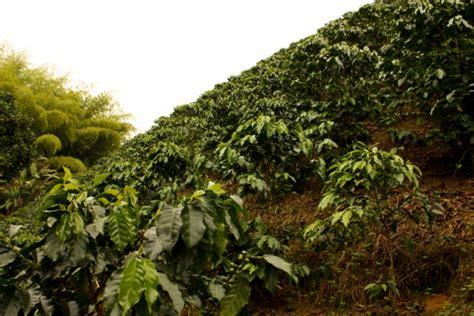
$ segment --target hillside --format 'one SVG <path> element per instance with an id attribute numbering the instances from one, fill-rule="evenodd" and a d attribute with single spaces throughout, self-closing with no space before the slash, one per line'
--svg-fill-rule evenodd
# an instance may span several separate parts
<path id="1" fill-rule="evenodd" d="M 474 156 L 474 2 L 433 0 L 375 1 L 324 26 L 317 33 L 295 43 L 202 94 L 195 102 L 176 107 L 171 116 L 158 118 L 150 130 L 126 142 L 120 150 L 100 160 L 79 180 L 67 170 L 52 184 L 36 209 L 40 233 L 33 244 L 15 239 L 20 227 L 11 231 L 0 253 L 4 260 L 0 267 L 0 311 L 68 312 L 72 314 L 152 314 L 289 315 L 374 313 L 379 314 L 412 314 L 431 313 L 469 315 L 474 310 L 474 182 L 473 178 Z"/>
<path id="2" fill-rule="evenodd" d="M 134 159 L 125 155 L 125 160 L 144 161 L 150 148 L 163 142 L 176 144 L 187 159 L 189 168 L 206 168 L 222 177 L 241 177 L 245 174 L 254 175 L 271 187 L 289 185 L 287 192 L 311 177 L 303 168 L 314 169 L 316 158 L 329 159 L 346 151 L 354 141 L 359 140 L 369 143 L 379 143 L 386 147 L 404 146 L 409 156 L 410 146 L 423 156 L 423 150 L 431 155 L 418 160 L 424 168 L 436 160 L 441 172 L 454 173 L 457 167 L 472 173 L 472 89 L 472 12 L 468 3 L 459 4 L 410 1 L 405 4 L 400 3 L 369 5 L 327 25 L 316 34 L 293 44 L 259 63 L 254 67 L 206 92 L 196 102 L 177 107 L 170 117 L 159 118 L 151 130 L 124 146 Z M 275 176 L 288 173 L 289 179 L 268 178 L 269 164 Z M 245 160 L 235 161 L 237 156 L 242 156 Z M 265 142 L 275 144 L 267 149 Z M 269 161 L 260 161 L 264 155 Z"/>

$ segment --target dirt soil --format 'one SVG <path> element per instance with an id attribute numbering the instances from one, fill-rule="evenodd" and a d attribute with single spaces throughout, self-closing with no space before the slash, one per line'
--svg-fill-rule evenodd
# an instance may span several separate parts
<path id="1" fill-rule="evenodd" d="M 343 310 L 328 310 L 324 308 L 325 302 L 317 301 L 314 294 L 315 289 L 308 286 L 297 287 L 293 285 L 284 283 L 274 296 L 253 292 L 249 310 L 252 315 L 382 315 L 389 314 L 412 315 L 471 315 L 471 307 L 467 307 L 459 313 L 453 309 L 454 299 L 450 296 L 457 291 L 455 280 L 452 280 L 455 284 L 445 288 L 445 293 L 412 293 L 407 297 L 400 298 L 398 312 L 380 310 L 380 306 L 362 305 L 348 306 Z M 421 185 L 422 190 L 432 196 L 436 196 L 444 208 L 442 218 L 435 223 L 438 227 L 437 234 L 451 235 L 469 245 L 474 245 L 474 178 L 428 176 L 422 178 Z M 319 191 L 309 191 L 301 195 L 289 195 L 274 205 L 255 205 L 249 209 L 255 216 L 259 216 L 275 233 L 289 236 L 287 256 L 297 262 L 302 259 L 306 262 L 311 255 L 305 248 L 300 234 L 305 227 L 314 221 L 317 215 L 316 206 L 319 200 Z M 474 261 L 472 266 L 464 267 L 466 273 L 474 276 Z"/>

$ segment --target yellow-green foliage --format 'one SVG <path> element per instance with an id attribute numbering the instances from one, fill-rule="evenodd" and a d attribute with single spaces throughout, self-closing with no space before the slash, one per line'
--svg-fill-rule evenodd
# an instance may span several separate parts
<path id="1" fill-rule="evenodd" d="M 85 128 L 74 130 L 75 140 L 71 147 L 74 148 L 73 153 L 77 156 L 84 156 L 84 163 L 90 164 L 105 153 L 110 152 L 120 147 L 121 137 L 120 133 L 106 128 L 98 127 L 87 127 Z M 87 156 L 83 155 L 85 151 L 89 154 Z"/>
<path id="2" fill-rule="evenodd" d="M 31 120 L 30 126 L 36 137 L 46 134 L 52 134 L 60 140 L 61 146 L 54 155 L 50 149 L 56 149 L 49 141 L 43 154 L 52 155 L 72 156 L 80 159 L 89 166 L 112 150 L 117 149 L 133 128 L 133 126 L 125 121 L 128 117 L 120 112 L 119 106 L 109 93 L 102 93 L 94 96 L 87 90 L 72 87 L 67 76 L 58 76 L 48 67 L 31 68 L 25 55 L 16 53 L 6 46 L 0 45 L 0 91 L 5 91 L 13 96 L 15 106 Z"/>
<path id="3" fill-rule="evenodd" d="M 130 127 L 125 126 L 121 123 L 118 121 L 116 116 L 111 116 L 113 117 L 98 117 L 85 120 L 83 123 L 84 126 L 99 127 L 114 131 L 121 133 L 126 131 Z"/>
<path id="4" fill-rule="evenodd" d="M 46 111 L 47 117 L 48 130 L 51 132 L 55 131 L 62 127 L 70 122 L 69 118 L 67 114 L 59 110 L 54 109 L 56 110 L 52 110 Z"/>
<path id="5" fill-rule="evenodd" d="M 48 128 L 48 117 L 47 113 L 41 106 L 35 105 L 34 110 L 38 114 L 34 116 L 35 120 L 34 119 L 35 124 L 34 128 L 38 131 L 45 132 Z"/>
<path id="6" fill-rule="evenodd" d="M 87 169 L 83 162 L 79 159 L 73 157 L 65 156 L 58 156 L 56 157 L 52 157 L 48 160 L 51 167 L 52 168 L 57 170 L 62 171 L 63 167 L 66 167 L 72 171 L 70 172 L 77 173 L 82 173 L 86 171 Z"/>
<path id="7" fill-rule="evenodd" d="M 51 157 L 53 156 L 61 149 L 62 145 L 60 139 L 56 136 L 52 134 L 45 134 L 43 135 L 42 135 L 36 139 L 36 143 L 39 153 L 46 157 Z"/>
<path id="8" fill-rule="evenodd" d="M 74 146 L 79 149 L 88 150 L 92 148 L 97 142 L 99 138 L 100 134 L 101 128 L 93 127 L 85 127 L 87 128 L 77 129 L 74 131 L 75 135 L 75 139 Z"/>

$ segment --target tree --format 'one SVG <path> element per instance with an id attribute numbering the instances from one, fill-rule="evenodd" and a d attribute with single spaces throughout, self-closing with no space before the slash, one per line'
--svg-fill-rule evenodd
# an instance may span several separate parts
<path id="1" fill-rule="evenodd" d="M 89 166 L 93 164 L 101 157 L 118 148 L 134 127 L 126 121 L 128 115 L 121 113 L 119 105 L 109 93 L 102 93 L 94 96 L 87 90 L 83 88 L 72 87 L 69 78 L 65 76 L 58 76 L 48 67 L 32 67 L 24 54 L 20 54 L 0 45 L 0 90 L 7 91 L 16 99 L 14 105 L 30 119 L 30 127 L 37 139 L 37 143 L 40 148 L 40 154 L 49 157 L 59 156 L 72 157 L 77 159 Z"/>
<path id="2" fill-rule="evenodd" d="M 35 146 L 34 141 L 35 137 L 30 127 L 30 121 L 18 110 L 14 104 L 14 99 L 12 95 L 4 91 L 0 91 L 0 179 L 4 179 L 9 180 L 17 175 L 19 171 L 30 163 L 35 154 Z"/>

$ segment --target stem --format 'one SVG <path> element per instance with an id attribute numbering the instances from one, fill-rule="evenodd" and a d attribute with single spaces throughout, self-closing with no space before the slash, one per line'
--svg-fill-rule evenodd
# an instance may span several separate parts
<path id="1" fill-rule="evenodd" d="M 379 216 L 381 223 L 382 223 L 386 238 L 386 245 L 388 249 L 388 252 L 390 264 L 389 271 L 389 277 L 394 283 L 396 287 L 396 283 L 397 284 L 395 271 L 394 258 L 393 254 L 394 248 L 391 238 L 391 231 L 383 215 L 383 211 L 384 207 L 382 207 L 381 202 L 381 198 L 378 191 L 377 187 L 375 185 L 375 201 L 378 214 L 379 212 Z M 392 293 L 390 296 L 393 305 L 395 305 L 395 297 Z M 388 196 L 388 192 L 382 193 L 386 196 Z"/>
<path id="2" fill-rule="evenodd" d="M 383 221 L 383 225 L 385 230 L 386 236 L 386 243 L 389 253 L 390 266 L 389 271 L 389 275 L 391 279 L 395 282 L 396 282 L 396 277 L 395 272 L 394 261 L 393 252 L 394 248 L 392 242 L 390 234 L 390 229 L 385 222 L 386 221 Z"/>

